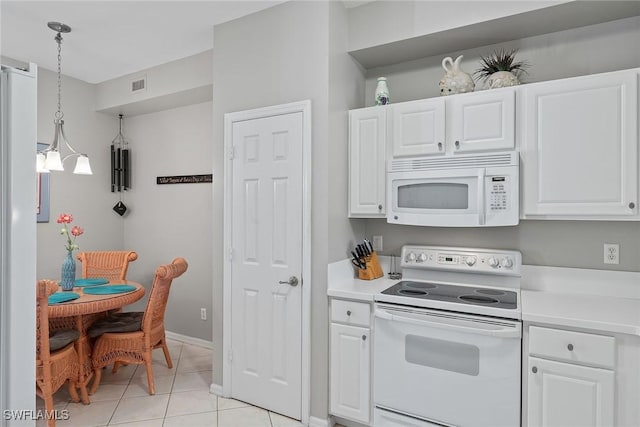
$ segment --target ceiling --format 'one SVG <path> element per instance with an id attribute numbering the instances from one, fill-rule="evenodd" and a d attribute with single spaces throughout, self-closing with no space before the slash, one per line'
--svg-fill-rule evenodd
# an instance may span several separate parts
<path id="1" fill-rule="evenodd" d="M 57 48 L 54 39 L 55 33 L 47 27 L 47 21 L 59 21 L 72 27 L 71 33 L 63 35 L 62 52 L 62 73 L 92 83 L 97 83 L 212 49 L 213 45 L 213 25 L 229 21 L 284 2 L 269 0 L 247 1 L 100 1 L 13 1 L 1 0 L 0 5 L 0 51 L 2 55 L 24 62 L 33 62 L 44 68 L 56 70 Z"/>

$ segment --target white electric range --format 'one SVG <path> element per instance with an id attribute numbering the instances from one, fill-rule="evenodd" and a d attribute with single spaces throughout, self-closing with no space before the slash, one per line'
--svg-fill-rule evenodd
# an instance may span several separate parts
<path id="1" fill-rule="evenodd" d="M 402 248 L 401 263 L 403 280 L 374 296 L 375 306 L 374 381 L 374 426 L 437 426 L 512 427 L 520 425 L 521 334 L 520 282 L 521 254 L 516 251 L 425 246 L 406 246 Z"/>

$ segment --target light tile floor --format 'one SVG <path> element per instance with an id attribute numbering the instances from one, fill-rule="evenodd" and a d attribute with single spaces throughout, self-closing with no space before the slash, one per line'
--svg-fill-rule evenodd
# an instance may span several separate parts
<path id="1" fill-rule="evenodd" d="M 291 427 L 303 425 L 297 421 L 236 400 L 221 398 L 209 393 L 212 369 L 212 353 L 210 349 L 169 340 L 169 348 L 174 365 L 174 369 L 167 369 L 162 350 L 155 350 L 153 354 L 153 369 L 156 394 L 152 396 L 148 394 L 146 372 L 143 366 L 130 365 L 121 367 L 117 374 L 112 374 L 109 366 L 103 373 L 102 380 L 96 393 L 90 397 L 91 405 L 70 402 L 66 386 L 62 387 L 54 396 L 55 409 L 60 410 L 66 409 L 69 413 L 69 419 L 56 421 L 57 427 L 102 427 L 106 426 L 151 427 Z M 37 398 L 38 409 L 43 409 L 45 403 Z M 38 421 L 37 426 L 45 426 L 45 422 Z"/>

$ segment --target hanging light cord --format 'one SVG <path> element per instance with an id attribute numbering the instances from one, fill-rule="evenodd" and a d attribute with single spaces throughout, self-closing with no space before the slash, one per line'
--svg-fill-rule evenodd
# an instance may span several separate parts
<path id="1" fill-rule="evenodd" d="M 58 32 L 55 38 L 58 45 L 57 50 L 58 53 L 57 58 L 57 76 L 58 80 L 57 82 L 58 86 L 57 87 L 58 91 L 57 96 L 58 96 L 57 109 L 55 116 L 58 120 L 62 119 L 64 115 L 61 110 L 61 84 L 62 86 L 61 79 L 61 47 L 62 37 L 60 32 Z"/>

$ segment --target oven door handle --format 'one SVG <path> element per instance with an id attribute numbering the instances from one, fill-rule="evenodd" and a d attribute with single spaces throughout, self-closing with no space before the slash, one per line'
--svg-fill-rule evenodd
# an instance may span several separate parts
<path id="1" fill-rule="evenodd" d="M 449 323 L 403 316 L 391 313 L 387 310 L 376 309 L 374 314 L 377 318 L 405 323 L 421 326 L 434 327 L 447 330 L 465 333 L 484 335 L 502 338 L 521 338 L 521 329 L 519 323 L 512 326 L 503 325 L 500 329 L 486 329 L 463 326 Z"/>

